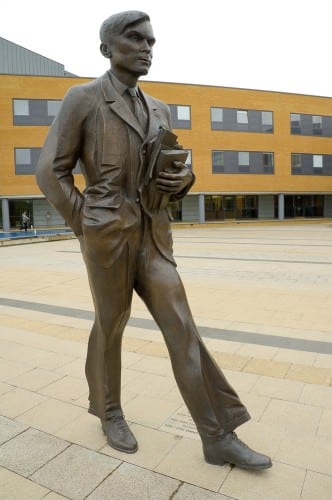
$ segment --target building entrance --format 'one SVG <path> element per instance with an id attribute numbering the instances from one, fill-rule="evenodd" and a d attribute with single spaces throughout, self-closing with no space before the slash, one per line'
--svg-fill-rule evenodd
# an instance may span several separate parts
<path id="1" fill-rule="evenodd" d="M 323 195 L 285 195 L 285 218 L 308 217 L 323 217 L 323 202 L 324 200 Z"/>

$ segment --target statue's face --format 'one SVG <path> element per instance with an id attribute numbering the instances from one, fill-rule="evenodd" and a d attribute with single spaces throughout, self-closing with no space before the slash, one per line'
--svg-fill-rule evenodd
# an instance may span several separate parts
<path id="1" fill-rule="evenodd" d="M 111 56 L 111 66 L 115 73 L 119 75 L 131 74 L 139 77 L 148 73 L 152 60 L 152 50 L 155 40 L 151 24 L 147 20 L 136 25 L 128 27 L 121 35 L 114 36 L 108 45 Z"/>

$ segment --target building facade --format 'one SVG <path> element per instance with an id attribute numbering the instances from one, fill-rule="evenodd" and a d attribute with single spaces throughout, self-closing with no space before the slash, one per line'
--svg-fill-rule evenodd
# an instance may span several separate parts
<path id="1" fill-rule="evenodd" d="M 174 130 L 184 148 L 189 150 L 188 163 L 195 173 L 197 180 L 191 191 L 181 203 L 173 204 L 172 210 L 175 221 L 200 222 L 230 220 L 332 217 L 332 98 L 265 91 L 186 84 L 144 81 L 140 83 L 144 91 L 168 103 L 170 107 Z M 63 96 L 70 87 L 92 80 L 69 75 L 62 65 L 30 52 L 31 64 L 27 64 L 27 53 L 21 65 L 0 67 L 0 180 L 0 226 L 6 231 L 20 226 L 22 212 L 27 210 L 35 227 L 59 226 L 66 224 L 45 199 L 39 190 L 34 175 L 37 161 L 49 127 L 58 111 Z M 0 61 L 4 49 L 19 52 L 20 47 L 0 39 Z M 77 166 L 74 173 L 78 187 L 83 190 L 85 184 Z"/>

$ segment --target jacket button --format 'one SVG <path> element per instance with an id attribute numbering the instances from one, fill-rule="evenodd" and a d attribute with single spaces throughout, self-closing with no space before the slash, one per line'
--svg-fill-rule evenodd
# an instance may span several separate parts
<path id="1" fill-rule="evenodd" d="M 136 203 L 140 203 L 140 199 L 138 196 L 135 200 Z"/>

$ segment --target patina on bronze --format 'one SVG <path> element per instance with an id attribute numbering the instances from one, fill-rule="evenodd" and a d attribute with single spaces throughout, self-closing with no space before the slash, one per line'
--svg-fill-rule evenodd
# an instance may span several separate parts
<path id="1" fill-rule="evenodd" d="M 100 26 L 101 53 L 110 60 L 111 68 L 104 75 L 89 83 L 72 87 L 66 95 L 59 113 L 51 127 L 37 167 L 37 181 L 43 193 L 64 218 L 79 239 L 88 275 L 95 308 L 95 318 L 89 340 L 86 367 L 90 401 L 89 412 L 99 417 L 110 445 L 119 450 L 130 453 L 137 451 L 137 443 L 124 418 L 121 403 L 121 344 L 123 332 L 130 315 L 132 296 L 134 289 L 145 303 L 164 336 L 179 389 L 201 436 L 205 458 L 208 462 L 221 465 L 227 462 L 246 468 L 266 468 L 272 466 L 269 458 L 246 447 L 236 436 L 233 429 L 250 419 L 248 412 L 205 347 L 195 325 L 173 257 L 168 202 L 182 199 L 194 183 L 195 177 L 184 163 L 177 161 L 168 169 L 153 174 L 154 164 L 152 160 L 160 130 L 171 128 L 170 112 L 166 104 L 144 93 L 137 85 L 139 77 L 147 74 L 151 64 L 155 39 L 148 14 L 137 11 L 126 11 L 111 16 Z M 82 194 L 75 185 L 72 172 L 78 161 L 87 186 Z"/>

